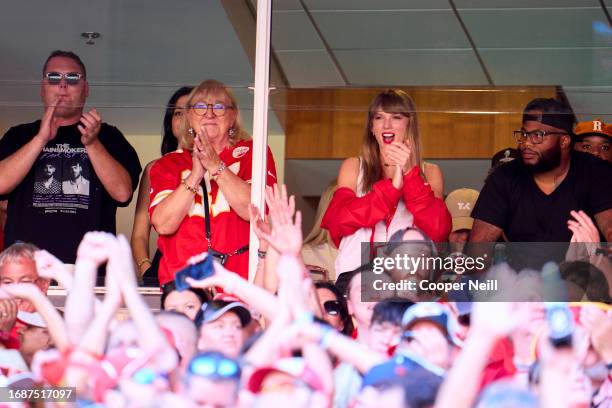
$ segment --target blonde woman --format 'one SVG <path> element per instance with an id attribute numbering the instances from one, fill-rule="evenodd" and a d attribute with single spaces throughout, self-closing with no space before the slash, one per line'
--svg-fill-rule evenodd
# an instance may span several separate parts
<path id="1" fill-rule="evenodd" d="M 218 81 L 209 80 L 201 83 L 190 93 L 187 103 L 187 112 L 184 116 L 179 136 L 179 145 L 188 147 L 165 155 L 154 164 L 150 172 L 151 188 L 151 203 L 149 209 L 152 224 L 159 234 L 158 246 L 163 255 L 159 268 L 159 281 L 161 286 L 174 279 L 174 273 L 185 265 L 189 258 L 208 250 L 214 250 L 227 268 L 247 278 L 248 270 L 249 215 L 251 169 L 252 163 L 252 139 L 241 127 L 240 113 L 236 99 L 227 87 Z M 276 172 L 271 150 L 267 149 L 268 158 L 267 185 L 273 185 L 276 181 Z"/>
<path id="2" fill-rule="evenodd" d="M 377 95 L 370 104 L 360 156 L 347 159 L 342 164 L 338 178 L 338 188 L 324 217 L 321 225 L 330 232 L 333 242 L 339 246 L 339 254 L 336 260 L 336 273 L 352 270 L 368 260 L 372 254 L 361 254 L 361 242 L 387 242 L 390 236 L 399 229 L 416 226 L 422 230 L 434 241 L 441 242 L 447 239 L 451 226 L 451 217 L 442 199 L 443 177 L 438 166 L 422 162 L 416 110 L 413 100 L 402 90 L 387 90 Z"/>

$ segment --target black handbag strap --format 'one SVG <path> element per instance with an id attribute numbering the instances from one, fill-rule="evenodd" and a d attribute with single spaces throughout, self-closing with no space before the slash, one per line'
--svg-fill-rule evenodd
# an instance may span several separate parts
<path id="1" fill-rule="evenodd" d="M 201 185 L 203 189 L 203 197 L 205 213 L 205 235 L 209 250 L 212 246 L 211 235 L 210 214 L 208 196 L 208 193 L 206 183 L 204 179 L 202 179 Z"/>
<path id="2" fill-rule="evenodd" d="M 210 215 L 208 195 L 205 179 L 202 179 L 201 185 L 203 189 L 203 196 L 205 215 L 205 236 L 207 241 L 208 249 L 212 248 L 211 234 Z M 230 256 L 237 255 L 245 252 L 249 250 L 249 246 L 248 244 L 226 255 Z"/>

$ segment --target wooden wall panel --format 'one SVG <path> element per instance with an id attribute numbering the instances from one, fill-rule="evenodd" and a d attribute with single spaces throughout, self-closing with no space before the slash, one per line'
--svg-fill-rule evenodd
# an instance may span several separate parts
<path id="1" fill-rule="evenodd" d="M 412 96 L 417 107 L 420 132 L 424 157 L 446 159 L 476 159 L 489 158 L 500 149 L 516 144 L 512 137 L 512 131 L 520 127 L 522 108 L 532 99 L 538 97 L 555 97 L 556 89 L 552 87 L 459 88 L 432 88 L 422 87 L 402 88 Z M 369 102 L 381 90 L 372 88 L 360 89 L 289 89 L 277 92 L 272 99 L 273 109 L 283 112 L 286 138 L 286 159 L 340 159 L 358 154 L 364 129 Z"/>

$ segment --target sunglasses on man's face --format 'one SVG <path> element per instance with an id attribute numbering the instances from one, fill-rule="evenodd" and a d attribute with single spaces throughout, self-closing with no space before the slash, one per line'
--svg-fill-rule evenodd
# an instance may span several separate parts
<path id="1" fill-rule="evenodd" d="M 332 316 L 336 316 L 340 314 L 341 306 L 340 307 L 340 302 L 332 300 L 330 300 L 323 303 L 323 307 L 325 311 L 325 313 Z"/>
<path id="2" fill-rule="evenodd" d="M 58 85 L 64 77 L 66 84 L 71 85 L 78 85 L 83 76 L 81 73 L 73 72 L 66 73 L 54 72 L 49 72 L 44 75 L 50 85 Z"/>

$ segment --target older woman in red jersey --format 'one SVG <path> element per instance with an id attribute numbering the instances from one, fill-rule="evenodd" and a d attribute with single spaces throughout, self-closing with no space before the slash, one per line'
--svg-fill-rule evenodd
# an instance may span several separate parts
<path id="1" fill-rule="evenodd" d="M 183 267 L 190 257 L 211 249 L 225 264 L 226 268 L 236 272 L 246 278 L 248 274 L 248 256 L 250 187 L 252 164 L 252 139 L 241 127 L 240 113 L 236 99 L 228 88 L 218 81 L 209 80 L 203 82 L 191 92 L 179 137 L 184 139 L 180 146 L 191 146 L 190 150 L 183 149 L 167 154 L 157 161 L 151 170 L 151 201 L 149 212 L 152 224 L 159 234 L 158 247 L 163 255 L 159 270 L 159 280 L 161 285 L 174 279 L 174 273 Z M 277 180 L 272 154 L 268 148 L 268 159 L 267 184 L 272 186 Z"/>

